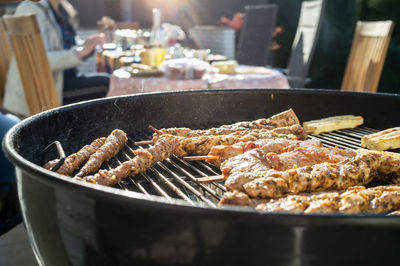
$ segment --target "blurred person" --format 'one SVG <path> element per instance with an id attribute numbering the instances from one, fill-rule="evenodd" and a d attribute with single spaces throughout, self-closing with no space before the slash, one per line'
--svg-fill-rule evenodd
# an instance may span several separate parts
<path id="1" fill-rule="evenodd" d="M 79 74 L 77 70 L 77 66 L 88 57 L 92 55 L 98 45 L 102 45 L 104 41 L 104 36 L 100 34 L 96 34 L 89 36 L 81 46 L 77 46 L 78 40 L 76 33 L 78 23 L 76 10 L 73 7 L 67 0 L 41 0 L 37 2 L 26 0 L 18 5 L 15 14 L 18 15 L 32 13 L 36 14 L 37 19 L 44 43 L 55 84 L 61 103 L 66 104 L 91 99 L 105 97 L 108 90 L 109 82 L 109 75 L 101 73 L 87 74 Z M 29 116 L 29 113 L 19 72 L 15 59 L 13 57 L 9 70 L 7 78 L 3 107 L 10 111 L 23 116 Z"/>

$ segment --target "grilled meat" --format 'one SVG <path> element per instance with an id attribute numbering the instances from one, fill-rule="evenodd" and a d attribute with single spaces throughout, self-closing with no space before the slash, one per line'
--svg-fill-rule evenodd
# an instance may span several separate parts
<path id="1" fill-rule="evenodd" d="M 220 127 L 216 128 L 212 128 L 204 130 L 193 130 L 189 128 L 184 127 L 180 128 L 166 128 L 158 130 L 154 135 L 155 136 L 162 134 L 166 134 L 183 137 L 191 137 L 208 136 L 225 135 L 240 131 L 252 129 L 272 129 L 280 127 L 287 127 L 293 125 L 298 125 L 299 121 L 296 115 L 292 109 L 279 113 L 269 118 L 264 118 L 253 121 L 239 122 L 234 124 L 228 125 L 224 125 Z"/>
<path id="2" fill-rule="evenodd" d="M 249 141 L 254 141 L 260 139 L 267 139 L 282 138 L 296 140 L 302 140 L 306 139 L 307 135 L 303 129 L 300 125 L 293 125 L 293 126 L 282 128 L 278 128 L 270 130 L 263 129 L 257 130 L 243 131 L 236 133 L 228 135 L 206 136 L 195 137 L 189 138 L 177 137 L 180 143 L 180 146 L 175 153 L 178 157 L 183 157 L 189 155 L 206 155 L 210 152 L 211 148 L 217 145 L 231 145 L 235 143 Z"/>
<path id="3" fill-rule="evenodd" d="M 366 188 L 362 186 L 351 187 L 343 192 L 330 192 L 314 193 L 295 195 L 291 195 L 283 198 L 270 200 L 269 202 L 257 204 L 257 210 L 272 212 L 286 212 L 309 213 L 344 213 L 348 214 L 365 213 L 382 213 L 396 211 L 400 209 L 400 185 L 398 185 L 378 186 L 379 187 Z M 241 200 L 243 201 L 243 195 L 241 195 Z"/>
<path id="4" fill-rule="evenodd" d="M 299 167 L 310 166 L 324 162 L 335 163 L 356 156 L 356 152 L 349 150 L 334 148 L 329 148 L 323 147 L 302 145 L 304 146 L 297 146 L 292 150 L 278 154 L 260 149 L 254 149 L 237 156 L 230 158 L 221 165 L 221 170 L 223 174 L 227 179 L 225 185 L 228 190 L 243 190 L 243 185 L 250 181 L 264 176 L 268 176 L 278 171 L 285 171 L 290 169 Z M 282 180 L 270 179 L 269 182 L 277 182 L 286 185 Z M 272 172 L 270 169 L 277 170 Z"/>
<path id="5" fill-rule="evenodd" d="M 262 203 L 266 203 L 270 201 L 270 199 L 268 199 L 250 198 L 246 193 L 237 191 L 227 191 L 229 192 L 225 192 L 218 205 L 220 206 L 227 205 L 247 206 L 251 207 L 255 207 L 260 204 Z"/>
<path id="6" fill-rule="evenodd" d="M 106 138 L 102 137 L 104 138 L 99 138 L 93 141 L 90 145 L 86 145 L 77 152 L 70 155 L 64 160 L 64 162 L 56 172 L 60 174 L 66 175 L 70 175 L 71 174 L 82 164 L 89 159 L 90 156 L 94 153 L 105 143 Z M 43 166 L 44 168 L 49 169 L 53 168 L 58 162 L 59 160 L 58 159 L 50 161 Z"/>
<path id="7" fill-rule="evenodd" d="M 76 176 L 79 177 L 83 177 L 90 173 L 92 173 L 98 170 L 104 161 L 106 161 L 113 157 L 123 148 L 127 141 L 127 137 L 126 133 L 119 129 L 114 129 L 111 133 L 107 138 L 102 146 L 96 150 L 95 154 L 92 154 L 84 166 L 80 170 Z"/>
<path id="8" fill-rule="evenodd" d="M 95 183 L 107 186 L 111 186 L 116 184 L 124 178 L 145 172 L 147 170 L 157 162 L 164 160 L 173 154 L 174 150 L 180 145 L 176 138 L 166 135 L 161 138 L 151 147 L 147 149 L 140 149 L 135 151 L 135 157 L 130 160 L 126 161 L 117 167 L 113 169 L 107 170 L 101 170 L 93 176 L 87 176 L 83 178 L 76 177 L 76 179 L 88 182 Z"/>
<path id="9" fill-rule="evenodd" d="M 253 180 L 243 185 L 244 190 L 249 196 L 265 198 L 272 197 L 280 197 L 290 193 L 309 192 L 327 190 L 331 189 L 336 190 L 346 189 L 351 186 L 368 184 L 373 178 L 377 176 L 383 158 L 375 154 L 359 154 L 356 156 L 337 163 L 324 163 L 283 171 L 272 171 L 255 173 L 259 178 Z"/>
<path id="10" fill-rule="evenodd" d="M 245 142 L 241 142 L 231 145 L 218 145 L 211 148 L 209 155 L 214 155 L 218 157 L 218 159 L 207 159 L 206 162 L 214 165 L 219 168 L 223 162 L 235 156 L 242 154 L 247 151 L 253 149 L 257 148 L 261 150 L 264 154 L 272 152 L 278 154 L 289 151 L 293 150 L 298 147 L 314 146 L 318 147 L 322 147 L 322 143 L 316 139 L 307 140 L 303 141 L 284 139 L 261 139 L 261 140 Z"/>

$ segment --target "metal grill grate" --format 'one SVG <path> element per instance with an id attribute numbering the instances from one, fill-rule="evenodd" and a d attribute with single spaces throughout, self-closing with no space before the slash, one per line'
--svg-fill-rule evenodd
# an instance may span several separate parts
<path id="1" fill-rule="evenodd" d="M 193 205 L 197 202 L 203 202 L 215 208 L 218 202 L 226 190 L 222 182 L 217 182 L 206 184 L 201 184 L 196 181 L 197 178 L 217 175 L 221 174 L 219 169 L 202 161 L 185 161 L 175 156 L 173 156 L 163 161 L 159 162 L 145 173 L 124 179 L 117 185 L 123 190 L 140 192 L 148 196 L 153 195 L 163 196 L 170 201 L 174 198 L 182 199 Z M 311 135 L 308 137 L 319 139 L 325 146 L 349 149 L 356 149 L 360 148 L 361 137 L 365 135 L 377 132 L 378 130 L 365 127 L 358 127 L 360 128 L 342 130 L 316 135 Z M 112 168 L 116 167 L 124 161 L 132 158 L 134 149 L 147 148 L 147 145 L 139 146 L 134 143 L 136 142 L 151 138 L 148 136 L 136 136 L 129 139 L 127 145 L 124 149 L 118 156 L 107 163 L 107 167 Z"/>

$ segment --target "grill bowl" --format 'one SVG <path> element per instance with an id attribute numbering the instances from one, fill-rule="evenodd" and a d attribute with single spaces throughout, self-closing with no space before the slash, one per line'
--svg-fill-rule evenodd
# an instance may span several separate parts
<path id="1" fill-rule="evenodd" d="M 144 194 L 78 182 L 41 168 L 41 151 L 50 143 L 57 140 L 64 144 L 67 155 L 95 138 L 106 135 L 114 129 L 119 127 L 130 135 L 147 131 L 147 126 L 151 124 L 159 128 L 173 126 L 205 127 L 209 125 L 266 117 L 292 107 L 302 121 L 316 119 L 326 116 L 348 114 L 362 115 L 365 119 L 365 125 L 377 129 L 382 129 L 398 125 L 400 95 L 366 94 L 320 90 L 234 90 L 147 94 L 101 99 L 67 106 L 38 114 L 19 123 L 8 132 L 3 142 L 3 148 L 8 158 L 16 167 L 16 172 L 19 198 L 25 224 L 38 260 L 45 265 L 130 265 L 135 264 L 157 265 L 161 264 L 180 265 L 249 265 L 267 263 L 274 265 L 319 265 L 392 264 L 399 259 L 400 217 L 377 215 L 366 216 L 275 214 L 260 213 L 247 208 L 231 207 L 221 209 L 208 207 L 200 203 L 193 207 L 181 200 L 168 201 L 158 196 L 145 197 Z"/>

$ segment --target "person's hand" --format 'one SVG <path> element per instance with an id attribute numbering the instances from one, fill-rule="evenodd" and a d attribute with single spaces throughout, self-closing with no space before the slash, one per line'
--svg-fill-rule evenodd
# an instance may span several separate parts
<path id="1" fill-rule="evenodd" d="M 82 48 L 82 49 L 79 50 L 77 54 L 79 59 L 81 60 L 90 55 L 95 49 L 97 45 L 101 45 L 100 46 L 103 44 L 105 39 L 104 34 L 95 34 L 90 36 L 86 39 L 86 40 Z"/>

